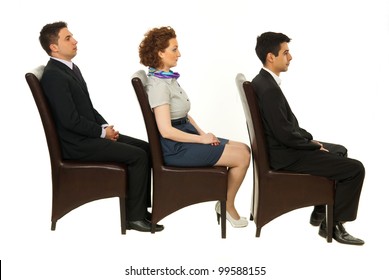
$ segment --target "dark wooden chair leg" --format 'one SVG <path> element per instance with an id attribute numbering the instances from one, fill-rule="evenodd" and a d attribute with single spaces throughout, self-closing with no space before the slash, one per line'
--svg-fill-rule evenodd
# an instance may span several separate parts
<path id="1" fill-rule="evenodd" d="M 260 237 L 261 229 L 260 227 L 257 227 L 256 232 L 256 237 Z"/>
<path id="2" fill-rule="evenodd" d="M 126 233 L 126 211 L 125 202 L 125 198 L 123 198 L 119 197 L 120 210 L 121 228 L 121 232 L 124 236 Z"/>
<path id="3" fill-rule="evenodd" d="M 330 243 L 332 242 L 333 234 L 333 204 L 328 204 L 327 207 L 327 242 Z"/>
<path id="4" fill-rule="evenodd" d="M 221 226 L 222 238 L 226 238 L 226 201 L 221 201 Z"/>

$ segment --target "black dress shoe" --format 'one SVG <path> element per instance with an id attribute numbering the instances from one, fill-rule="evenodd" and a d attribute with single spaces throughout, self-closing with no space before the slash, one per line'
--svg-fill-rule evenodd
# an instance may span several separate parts
<path id="1" fill-rule="evenodd" d="M 144 220 L 134 221 L 127 221 L 126 223 L 126 227 L 128 230 L 132 230 L 131 229 L 143 232 L 151 232 L 152 226 L 151 222 L 145 219 Z M 161 225 L 156 224 L 155 231 L 156 232 L 162 231 L 165 228 Z"/>
<path id="2" fill-rule="evenodd" d="M 324 219 L 325 219 L 326 213 L 325 205 L 317 205 L 319 206 L 315 206 L 310 218 L 310 224 L 314 226 L 319 226 Z"/>
<path id="3" fill-rule="evenodd" d="M 343 244 L 354 245 L 363 245 L 364 241 L 358 238 L 356 238 L 349 234 L 345 229 L 342 223 L 340 222 L 335 222 L 335 224 L 333 228 L 333 239 L 334 239 L 338 242 Z M 327 228 L 325 220 L 323 220 L 323 221 L 320 225 L 319 231 L 319 235 L 326 239 L 327 235 Z"/>

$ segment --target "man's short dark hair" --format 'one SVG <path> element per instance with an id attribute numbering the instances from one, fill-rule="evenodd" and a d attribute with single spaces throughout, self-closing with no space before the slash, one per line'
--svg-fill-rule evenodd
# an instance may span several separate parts
<path id="1" fill-rule="evenodd" d="M 45 25 L 42 29 L 40 33 L 39 40 L 42 47 L 46 52 L 49 56 L 51 56 L 51 52 L 50 45 L 52 44 L 56 44 L 58 43 L 59 35 L 60 30 L 67 27 L 67 23 L 62 21 L 58 21 L 60 22 L 56 22 L 49 24 Z"/>
<path id="2" fill-rule="evenodd" d="M 270 53 L 275 54 L 273 55 L 278 56 L 279 51 L 281 47 L 280 45 L 285 42 L 288 43 L 292 40 L 289 37 L 282 33 L 268 32 L 266 32 L 257 37 L 257 43 L 255 49 L 256 53 L 258 57 L 265 66 L 267 54 Z"/>

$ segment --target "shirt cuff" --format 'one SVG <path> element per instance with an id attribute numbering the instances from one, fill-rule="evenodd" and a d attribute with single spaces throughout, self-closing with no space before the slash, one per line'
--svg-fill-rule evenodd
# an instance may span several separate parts
<path id="1" fill-rule="evenodd" d="M 104 129 L 109 125 L 107 124 L 103 124 L 102 126 L 101 124 L 102 130 L 100 137 L 102 138 L 105 138 L 106 134 L 106 130 Z"/>

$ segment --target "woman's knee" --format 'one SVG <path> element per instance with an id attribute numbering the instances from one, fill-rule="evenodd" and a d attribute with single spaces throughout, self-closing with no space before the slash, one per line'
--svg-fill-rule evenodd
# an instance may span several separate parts
<path id="1" fill-rule="evenodd" d="M 249 147 L 246 144 L 242 143 L 241 144 L 237 150 L 236 153 L 238 156 L 238 164 L 247 169 L 250 163 L 251 155 L 251 151 Z"/>
<path id="2" fill-rule="evenodd" d="M 251 158 L 251 150 L 249 146 L 245 145 L 245 153 L 244 151 L 245 160 L 247 167 L 249 166 Z"/>

